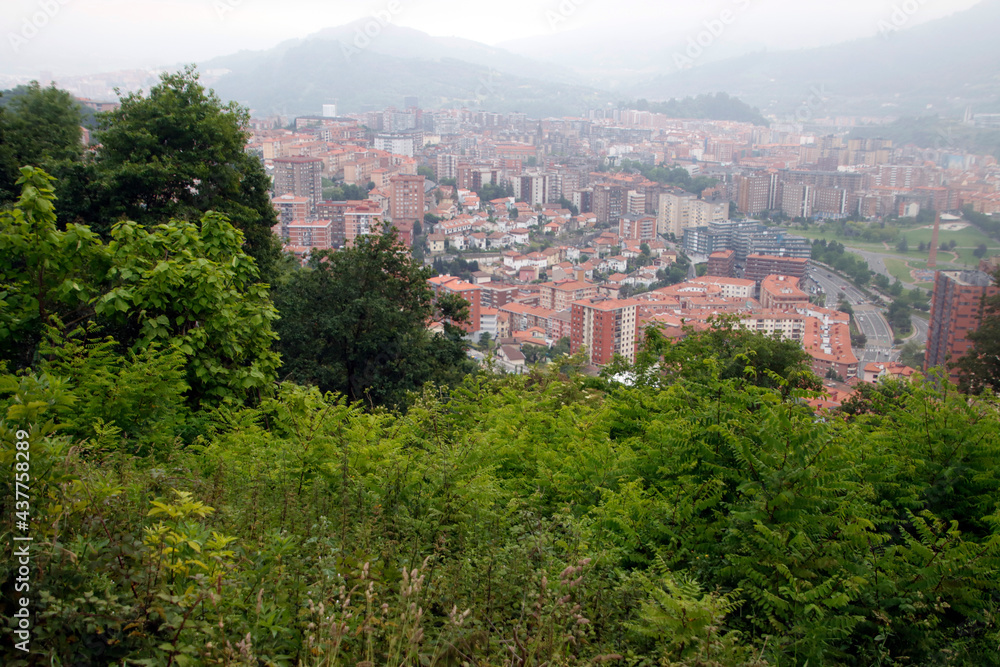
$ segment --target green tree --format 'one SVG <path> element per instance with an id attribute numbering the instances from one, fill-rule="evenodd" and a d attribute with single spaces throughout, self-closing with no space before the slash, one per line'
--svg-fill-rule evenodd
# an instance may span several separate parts
<path id="1" fill-rule="evenodd" d="M 622 373 L 630 373 L 636 376 L 636 384 L 648 384 L 654 387 L 662 387 L 684 380 L 704 383 L 713 377 L 723 380 L 734 380 L 758 386 L 773 388 L 785 385 L 789 388 L 814 388 L 819 386 L 810 368 L 811 360 L 796 341 L 784 341 L 742 328 L 738 319 L 731 316 L 719 316 L 712 319 L 710 329 L 698 332 L 688 328 L 682 340 L 676 341 L 666 338 L 654 327 L 647 328 L 634 368 L 620 361 L 606 368 L 604 375 L 610 378 Z"/>
<path id="2" fill-rule="evenodd" d="M 45 324 L 54 316 L 71 325 L 85 321 L 93 314 L 92 301 L 99 296 L 110 263 L 106 249 L 98 236 L 85 226 L 70 223 L 63 232 L 57 229 L 52 177 L 35 167 L 22 167 L 17 184 L 21 189 L 21 196 L 11 212 L 0 212 L 0 357 L 9 363 L 11 370 L 27 368 L 34 362 Z"/>
<path id="3" fill-rule="evenodd" d="M 571 215 L 575 216 L 579 215 L 579 208 L 568 199 L 564 197 L 559 197 L 558 203 L 564 208 L 570 211 Z"/>
<path id="4" fill-rule="evenodd" d="M 279 357 L 271 351 L 274 335 L 270 326 L 275 314 L 264 285 L 258 283 L 255 263 L 242 249 L 243 236 L 218 213 L 206 213 L 198 223 L 178 220 L 147 228 L 130 221 L 116 224 L 107 245 L 85 225 L 67 224 L 65 231 L 57 229 L 50 175 L 27 166 L 21 170 L 22 197 L 12 212 L 0 215 L 0 353 L 16 369 L 34 365 L 45 325 L 54 325 L 57 335 L 69 338 L 74 329 L 95 322 L 102 336 L 111 336 L 123 355 L 127 349 L 137 353 L 156 345 L 162 349 L 175 348 L 182 353 L 192 402 L 253 396 L 273 382 Z"/>
<path id="5" fill-rule="evenodd" d="M 428 282 L 433 272 L 415 262 L 399 244 L 395 230 L 384 225 L 357 239 L 353 247 L 337 252 L 317 252 L 311 257 L 308 267 L 296 272 L 274 294 L 281 317 L 277 327 L 285 374 L 296 381 L 316 385 L 322 390 L 342 393 L 352 401 L 363 400 L 371 405 L 400 405 L 408 392 L 432 380 L 445 384 L 457 381 L 468 368 L 462 331 L 455 325 L 468 316 L 452 299 L 435 299 Z M 430 335 L 426 324 L 435 317 L 447 320 L 444 334 Z"/>
<path id="6" fill-rule="evenodd" d="M 271 228 L 278 222 L 271 201 L 271 183 L 259 159 L 245 151 L 249 113 L 234 102 L 224 104 L 213 91 L 205 91 L 193 66 L 178 73 L 161 75 L 161 81 L 146 94 L 132 93 L 122 98 L 120 108 L 100 116 L 100 147 L 95 158 L 92 188 L 97 191 L 91 201 L 79 203 L 74 211 L 87 219 L 106 223 L 125 218 L 143 225 L 159 223 L 169 219 L 197 220 L 208 211 L 220 212 L 243 233 L 248 254 L 256 260 L 261 279 L 270 283 L 280 250 Z"/>
<path id="7" fill-rule="evenodd" d="M 978 258 L 982 258 L 986 256 L 988 252 L 987 244 L 981 242 L 973 251 L 974 256 Z"/>
<path id="8" fill-rule="evenodd" d="M 153 343 L 175 346 L 187 356 L 188 381 L 192 400 L 214 402 L 229 398 L 257 397 L 275 378 L 280 359 L 272 349 L 275 337 L 272 325 L 277 316 L 265 284 L 259 282 L 254 260 L 243 249 L 243 235 L 220 213 L 208 212 L 197 222 L 177 220 L 147 228 L 132 222 L 117 223 L 107 246 L 112 266 L 108 273 L 108 291 L 94 302 L 95 312 L 107 321 L 116 340 L 134 349 L 143 349 Z"/>
<path id="9" fill-rule="evenodd" d="M 896 247 L 896 251 L 903 253 L 907 253 L 909 249 L 908 243 L 905 235 L 899 242 Z"/>
<path id="10" fill-rule="evenodd" d="M 418 175 L 422 175 L 430 181 L 434 181 L 436 177 L 435 172 L 433 168 L 428 166 L 421 166 L 423 167 L 418 167 L 417 172 Z"/>
<path id="11" fill-rule="evenodd" d="M 905 365 L 918 370 L 922 370 L 925 358 L 925 350 L 916 341 L 910 340 L 901 348 L 899 361 Z"/>
<path id="12" fill-rule="evenodd" d="M 42 88 L 36 80 L 28 86 L 18 89 L 7 107 L 0 110 L 0 201 L 11 201 L 17 198 L 18 192 L 15 182 L 19 178 L 18 167 L 25 166 L 41 167 L 56 174 L 69 163 L 80 162 L 83 152 L 81 125 L 84 119 L 79 103 L 68 93 L 53 86 Z"/>

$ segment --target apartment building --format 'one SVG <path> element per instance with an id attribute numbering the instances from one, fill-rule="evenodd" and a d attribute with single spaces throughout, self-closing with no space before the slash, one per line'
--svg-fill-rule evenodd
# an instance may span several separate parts
<path id="1" fill-rule="evenodd" d="M 274 192 L 277 198 L 287 194 L 307 199 L 310 213 L 314 210 L 317 203 L 322 200 L 322 175 L 324 164 L 322 159 L 316 158 L 298 157 L 294 158 L 281 158 L 273 160 L 274 168 Z"/>
<path id="2" fill-rule="evenodd" d="M 924 370 L 938 366 L 946 366 L 957 361 L 973 346 L 967 334 L 978 328 L 982 321 L 984 310 L 984 299 L 995 295 L 1000 291 L 989 274 L 979 271 L 938 271 L 935 278 L 931 307 L 927 347 Z M 951 371 L 949 375 L 953 382 L 958 382 L 958 372 Z"/>
<path id="3" fill-rule="evenodd" d="M 416 176 L 406 175 L 396 175 L 389 178 L 390 190 L 390 215 L 394 224 L 411 224 L 423 221 L 425 210 L 425 199 L 424 195 L 425 183 L 425 177 L 421 175 Z"/>
<path id="4" fill-rule="evenodd" d="M 596 366 L 602 366 L 610 362 L 616 354 L 630 361 L 634 361 L 635 357 L 637 322 L 637 310 L 640 302 L 636 300 L 619 300 L 602 297 L 593 297 L 572 303 L 571 320 L 571 354 L 585 348 L 589 362 Z"/>

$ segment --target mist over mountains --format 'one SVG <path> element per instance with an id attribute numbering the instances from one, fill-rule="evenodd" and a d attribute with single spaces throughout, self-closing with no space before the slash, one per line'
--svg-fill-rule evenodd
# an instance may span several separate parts
<path id="1" fill-rule="evenodd" d="M 692 66 L 678 71 L 677 64 L 688 57 L 683 36 L 665 28 L 661 46 L 650 51 L 637 44 L 627 48 L 614 38 L 599 40 L 596 35 L 550 62 L 538 58 L 566 43 L 564 36 L 539 37 L 508 43 L 509 50 L 459 38 L 443 38 L 371 19 L 320 31 L 304 39 L 288 41 L 271 50 L 240 53 L 201 63 L 202 70 L 223 72 L 210 81 L 223 97 L 235 99 L 260 113 L 315 114 L 323 103 L 337 102 L 342 113 L 402 104 L 403 96 L 416 95 L 425 108 L 468 106 L 500 112 L 521 111 L 540 117 L 579 114 L 587 108 L 632 99 L 656 101 L 723 90 L 768 113 L 789 115 L 813 96 L 821 98 L 814 111 L 823 115 L 846 114 L 895 115 L 925 113 L 960 114 L 970 105 L 974 111 L 1000 111 L 1000 45 L 993 34 L 1000 23 L 1000 0 L 986 0 L 971 9 L 908 29 L 905 17 L 886 16 L 885 35 L 811 49 L 749 53 L 720 59 L 719 55 L 737 48 L 721 36 L 688 61 Z M 571 68 L 573 52 L 591 54 Z"/>
<path id="2" fill-rule="evenodd" d="M 993 34 L 1000 23 L 1000 0 L 984 0 L 969 9 L 920 24 L 896 4 L 879 23 L 883 35 L 811 48 L 779 50 L 754 29 L 764 15 L 734 12 L 728 24 L 711 17 L 697 26 L 671 19 L 671 9 L 663 8 L 659 16 L 633 20 L 633 26 L 585 24 L 570 30 L 489 45 L 471 39 L 435 36 L 396 24 L 392 16 L 375 16 L 337 27 L 319 29 L 305 38 L 288 40 L 272 48 L 244 51 L 197 62 L 205 81 L 227 99 L 234 99 L 259 114 L 317 114 L 323 104 L 336 103 L 343 114 L 403 104 L 404 96 L 417 96 L 423 108 L 469 107 L 499 112 L 520 111 L 536 117 L 578 115 L 590 108 L 643 99 L 654 102 L 723 91 L 776 118 L 791 117 L 808 105 L 809 116 L 891 116 L 938 115 L 958 118 L 969 108 L 975 113 L 1000 111 L 1000 45 Z M 130 72 L 58 80 L 59 85 L 84 96 L 112 98 L 112 87 L 133 90 L 151 78 Z M 824 44 L 843 32 L 789 19 L 789 44 Z M 93 83 L 105 79 L 103 94 Z M 183 62 L 164 67 L 176 71 Z"/>

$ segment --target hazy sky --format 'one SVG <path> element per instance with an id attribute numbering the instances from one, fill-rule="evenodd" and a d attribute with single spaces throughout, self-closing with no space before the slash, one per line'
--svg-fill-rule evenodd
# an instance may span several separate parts
<path id="1" fill-rule="evenodd" d="M 973 6 L 980 0 L 506 0 L 502 2 L 476 2 L 469 0 L 280 0 L 0 0 L 0 74 L 37 75 L 42 72 L 67 75 L 195 62 L 245 49 L 269 48 L 286 39 L 304 37 L 324 27 L 337 26 L 382 12 L 398 25 L 415 28 L 434 35 L 453 35 L 491 44 L 519 38 L 545 36 L 554 32 L 606 26 L 616 37 L 627 40 L 630 29 L 649 34 L 662 26 L 664 32 L 697 31 L 705 21 L 713 21 L 726 9 L 739 16 L 741 33 L 772 49 L 808 47 L 877 34 L 879 21 L 904 16 L 905 28 Z"/>

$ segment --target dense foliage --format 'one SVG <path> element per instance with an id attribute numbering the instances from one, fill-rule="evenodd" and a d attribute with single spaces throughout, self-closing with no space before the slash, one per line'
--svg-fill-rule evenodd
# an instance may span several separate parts
<path id="1" fill-rule="evenodd" d="M 121 108 L 98 115 L 96 150 L 85 153 L 81 141 L 81 111 L 78 103 L 65 91 L 32 85 L 0 114 L 0 138 L 8 148 L 0 147 L 0 201 L 17 199 L 16 168 L 27 165 L 44 168 L 56 177 L 60 226 L 81 222 L 108 240 L 115 224 L 124 218 L 149 226 L 174 218 L 194 222 L 210 211 L 221 213 L 242 232 L 247 253 L 254 258 L 263 281 L 270 282 L 281 250 L 271 230 L 277 221 L 270 194 L 271 183 L 260 160 L 244 151 L 248 136 L 248 112 L 234 103 L 225 104 L 211 91 L 205 91 L 192 67 L 181 72 L 161 75 L 161 81 L 146 94 L 134 93 L 121 97 Z"/>
<path id="2" fill-rule="evenodd" d="M 689 171 L 681 166 L 668 167 L 665 163 L 658 166 L 651 166 L 639 161 L 630 160 L 626 158 L 622 160 L 620 168 L 625 171 L 636 171 L 642 174 L 645 178 L 658 183 L 675 186 L 700 196 L 704 190 L 717 184 L 719 179 L 706 176 L 700 176 L 692 177 Z"/>
<path id="3" fill-rule="evenodd" d="M 813 260 L 826 264 L 847 275 L 859 286 L 864 286 L 871 281 L 873 275 L 866 262 L 860 257 L 852 253 L 846 252 L 844 245 L 835 241 L 828 242 L 822 239 L 813 241 L 811 256 Z"/>
<path id="4" fill-rule="evenodd" d="M 42 88 L 36 81 L 28 86 L 22 86 L 7 92 L 0 99 L 4 103 L 0 108 L 0 204 L 14 202 L 20 192 L 16 184 L 20 175 L 18 169 L 22 166 L 42 167 L 52 171 L 63 169 L 68 164 L 82 160 L 83 150 L 81 125 L 84 121 L 84 112 L 70 94 L 53 86 Z"/>
<path id="5" fill-rule="evenodd" d="M 54 329 L 59 340 L 82 335 L 112 338 L 119 355 L 142 354 L 153 346 L 176 349 L 182 357 L 191 402 L 248 398 L 274 381 L 278 360 L 271 348 L 274 336 L 270 326 L 276 315 L 264 285 L 258 283 L 255 263 L 242 249 L 243 235 L 218 214 L 208 212 L 198 223 L 174 220 L 146 228 L 130 221 L 115 224 L 107 244 L 87 226 L 70 223 L 62 231 L 57 227 L 51 176 L 27 166 L 21 170 L 22 195 L 13 211 L 0 213 L 0 360 L 12 371 L 37 365 L 48 330 Z"/>
<path id="6" fill-rule="evenodd" d="M 682 99 L 672 98 L 668 101 L 651 103 L 644 99 L 624 106 L 642 111 L 664 114 L 671 118 L 683 118 L 736 121 L 767 127 L 770 123 L 761 114 L 758 109 L 747 104 L 738 98 L 719 91 L 715 94 L 703 94 Z"/>
<path id="7" fill-rule="evenodd" d="M 465 353 L 464 333 L 457 325 L 468 321 L 468 303 L 448 295 L 436 299 L 427 282 L 434 272 L 414 261 L 391 226 L 385 226 L 355 240 L 353 247 L 337 251 L 322 251 L 312 254 L 307 268 L 295 270 L 274 289 L 275 304 L 282 315 L 276 327 L 279 338 L 278 349 L 283 358 L 283 371 L 289 379 L 346 395 L 351 401 L 362 400 L 371 405 L 398 405 L 405 401 L 407 391 L 418 389 L 428 380 L 453 385 L 472 367 Z M 426 328 L 431 319 L 444 319 L 444 333 L 431 335 Z"/>
<path id="8" fill-rule="evenodd" d="M 199 436 L 190 447 L 169 441 L 140 456 L 121 425 L 139 410 L 139 396 L 124 397 L 112 422 L 76 410 L 62 378 L 74 369 L 52 366 L 3 380 L 5 464 L 12 465 L 14 428 L 30 431 L 35 545 L 33 664 L 288 664 L 506 664 L 753 665 L 996 664 L 1000 536 L 997 408 L 992 397 L 972 401 L 924 384 L 880 393 L 846 416 L 817 419 L 802 393 L 753 363 L 754 341 L 727 361 L 710 352 L 717 341 L 711 334 L 688 345 L 692 372 L 631 388 L 574 375 L 572 362 L 559 364 L 570 375 L 472 376 L 447 397 L 427 386 L 405 415 L 365 411 L 335 396 L 285 383 L 253 409 L 225 406 L 203 412 Z M 83 368 L 100 369 L 101 359 L 81 349 Z M 128 379 L 112 372 L 101 381 L 118 387 Z M 24 656 L 7 652 L 4 664 L 24 664 Z M 134 364 L 171 362 L 156 353 Z"/>

